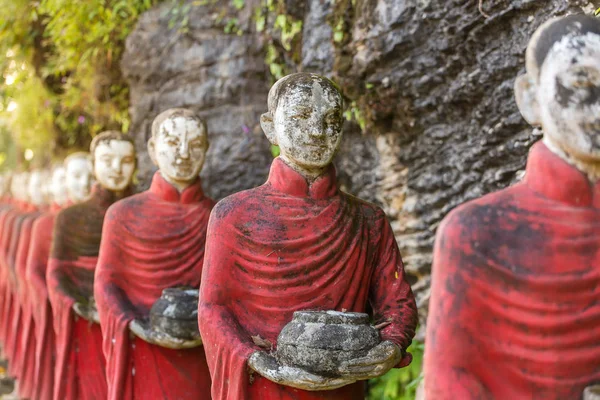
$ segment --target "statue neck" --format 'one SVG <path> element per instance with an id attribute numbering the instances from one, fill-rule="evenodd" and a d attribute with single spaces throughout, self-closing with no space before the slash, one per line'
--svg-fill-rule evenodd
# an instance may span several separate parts
<path id="1" fill-rule="evenodd" d="M 590 182 L 594 183 L 600 181 L 600 161 L 589 159 L 582 159 L 574 157 L 564 150 L 562 146 L 554 141 L 546 135 L 542 138 L 544 143 L 548 148 L 548 149 L 565 161 L 576 168 L 587 176 Z"/>
<path id="2" fill-rule="evenodd" d="M 289 160 L 284 154 L 280 154 L 280 159 L 288 166 L 305 178 L 309 184 L 313 183 L 316 179 L 325 174 L 329 167 L 328 166 L 321 168 L 306 168 L 298 165 Z"/>
<path id="3" fill-rule="evenodd" d="M 159 172 L 160 174 L 163 179 L 177 190 L 180 194 L 186 189 L 194 183 L 195 182 L 183 181 L 177 181 L 170 178 L 163 174 Z"/>

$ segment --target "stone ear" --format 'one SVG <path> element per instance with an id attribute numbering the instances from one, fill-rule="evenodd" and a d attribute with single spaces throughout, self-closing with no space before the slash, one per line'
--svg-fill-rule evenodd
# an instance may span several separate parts
<path id="1" fill-rule="evenodd" d="M 148 153 L 153 164 L 158 167 L 158 164 L 156 158 L 155 151 L 156 149 L 154 137 L 152 137 L 148 140 L 147 145 Z"/>
<path id="2" fill-rule="evenodd" d="M 535 127 L 541 126 L 540 111 L 536 93 L 537 87 L 536 83 L 531 79 L 529 75 L 525 74 L 520 76 L 516 79 L 514 87 L 516 102 L 520 112 L 526 121 L 531 125 Z"/>
<path id="3" fill-rule="evenodd" d="M 278 145 L 277 137 L 276 136 L 273 118 L 272 113 L 268 112 L 261 115 L 260 119 L 260 123 L 263 130 L 266 136 L 270 142 L 274 145 Z"/>

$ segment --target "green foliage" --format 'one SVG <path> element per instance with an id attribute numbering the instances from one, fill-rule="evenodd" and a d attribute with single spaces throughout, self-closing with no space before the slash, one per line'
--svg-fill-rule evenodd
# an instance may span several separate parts
<path id="1" fill-rule="evenodd" d="M 424 347 L 422 343 L 415 342 L 407 350 L 413 354 L 413 361 L 408 367 L 400 369 L 393 369 L 383 376 L 379 378 L 369 381 L 370 389 L 368 397 L 369 400 L 411 400 L 415 399 L 416 391 L 422 379 L 422 372 L 421 374 L 423 359 Z"/>
<path id="2" fill-rule="evenodd" d="M 352 101 L 352 102 L 348 108 L 344 113 L 344 117 L 349 121 L 353 121 L 357 123 L 364 132 L 366 125 L 366 119 L 359 107 L 357 105 L 356 101 Z"/>
<path id="3" fill-rule="evenodd" d="M 129 90 L 121 75 L 118 64 L 123 52 L 125 39 L 133 28 L 140 14 L 157 4 L 160 0 L 42 0 L 35 2 L 24 0 L 0 0 L 0 7 L 3 11 L 0 17 L 0 73 L 4 79 L 4 84 L 0 86 L 0 120 L 19 146 L 32 149 L 53 148 L 86 147 L 92 136 L 105 129 L 118 129 L 126 132 L 129 127 Z"/>
<path id="4" fill-rule="evenodd" d="M 271 153 L 274 158 L 279 156 L 280 154 L 280 150 L 279 146 L 275 145 L 271 145 Z"/>
<path id="5" fill-rule="evenodd" d="M 300 43 L 303 24 L 301 20 L 295 18 L 286 12 L 286 5 L 284 0 L 263 0 L 260 4 L 254 11 L 254 19 L 257 32 L 261 32 L 267 41 L 265 57 L 265 62 L 269 67 L 272 77 L 276 80 L 289 73 L 288 63 L 293 60 L 299 58 L 298 46 Z"/>
<path id="6" fill-rule="evenodd" d="M 599 8 L 595 10 L 594 15 L 596 16 L 600 16 L 600 8 Z"/>
<path id="7" fill-rule="evenodd" d="M 343 18 L 340 18 L 335 26 L 333 30 L 333 39 L 335 43 L 340 43 L 343 41 L 344 37 L 344 30 L 345 26 Z"/>
<path id="8" fill-rule="evenodd" d="M 234 7 L 238 10 L 241 10 L 245 5 L 245 0 L 232 0 L 232 3 Z"/>

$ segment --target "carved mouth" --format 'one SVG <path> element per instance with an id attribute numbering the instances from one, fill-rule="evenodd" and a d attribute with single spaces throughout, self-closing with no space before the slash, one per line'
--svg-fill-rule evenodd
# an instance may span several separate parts
<path id="1" fill-rule="evenodd" d="M 120 183 L 126 179 L 122 176 L 110 176 L 110 179 L 114 181 L 116 183 Z"/>

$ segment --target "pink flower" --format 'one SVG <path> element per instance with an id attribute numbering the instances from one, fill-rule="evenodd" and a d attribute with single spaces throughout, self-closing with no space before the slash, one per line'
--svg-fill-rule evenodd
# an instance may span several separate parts
<path id="1" fill-rule="evenodd" d="M 78 118 L 78 122 L 79 124 L 83 124 L 85 121 L 85 117 L 82 115 L 81 114 Z"/>

